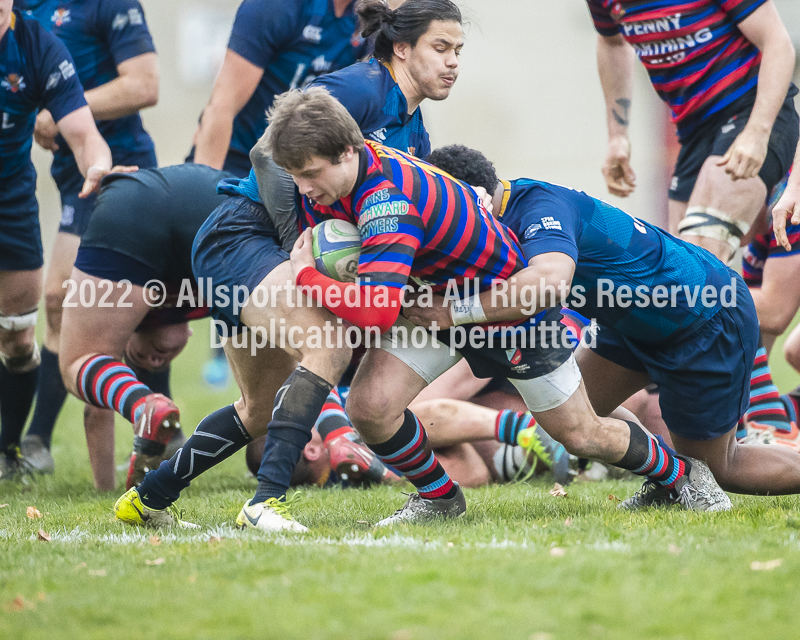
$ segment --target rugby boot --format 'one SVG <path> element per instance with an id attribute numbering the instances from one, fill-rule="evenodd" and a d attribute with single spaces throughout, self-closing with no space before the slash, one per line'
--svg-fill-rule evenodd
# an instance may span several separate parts
<path id="1" fill-rule="evenodd" d="M 180 412 L 176 405 L 168 398 L 161 394 L 153 393 L 145 398 L 145 408 L 134 427 L 134 435 L 144 439 L 166 445 L 174 435 L 176 429 L 180 427 Z"/>
<path id="2" fill-rule="evenodd" d="M 17 447 L 12 447 L 4 452 L 0 451 L 0 482 L 18 479 L 23 476 L 25 472 L 21 456 Z"/>
<path id="3" fill-rule="evenodd" d="M 453 498 L 447 499 L 426 499 L 416 493 L 408 494 L 408 498 L 404 506 L 392 515 L 379 521 L 375 526 L 382 527 L 411 523 L 412 524 L 425 523 L 440 519 L 449 519 L 463 516 L 467 509 L 465 497 L 458 483 L 454 482 L 457 492 Z"/>
<path id="4" fill-rule="evenodd" d="M 291 509 L 298 501 L 300 494 L 296 492 L 291 498 L 284 502 L 272 497 L 263 502 L 254 504 L 248 499 L 236 519 L 236 527 L 242 529 L 254 529 L 267 533 L 279 533 L 283 532 L 298 533 L 304 533 L 308 531 L 306 527 L 296 521 L 292 515 Z"/>
<path id="5" fill-rule="evenodd" d="M 28 435 L 22 441 L 20 447 L 26 470 L 35 474 L 54 474 L 54 460 L 48 447 L 47 448 L 39 435 Z"/>
<path id="6" fill-rule="evenodd" d="M 675 504 L 675 500 L 670 489 L 649 478 L 646 478 L 641 488 L 633 495 L 620 503 L 617 508 L 623 510 L 637 510 L 650 507 L 661 506 L 666 506 Z"/>
<path id="7" fill-rule="evenodd" d="M 149 508 L 144 505 L 136 488 L 131 488 L 117 500 L 114 506 L 114 513 L 116 518 L 127 524 L 155 528 L 167 528 L 175 526 L 190 529 L 199 529 L 199 525 L 181 520 L 181 512 L 174 504 L 162 510 L 157 510 Z"/>
<path id="8" fill-rule="evenodd" d="M 352 485 L 365 487 L 375 484 L 383 484 L 401 482 L 402 478 L 393 472 L 364 444 L 351 439 L 345 434 L 332 439 L 324 444 L 329 452 L 331 467 L 339 476 L 343 480 Z"/>
<path id="9" fill-rule="evenodd" d="M 707 464 L 697 459 L 681 456 L 683 460 L 688 461 L 691 467 L 688 475 L 681 476 L 675 483 L 675 502 L 689 510 L 705 512 L 724 511 L 729 511 L 732 507 L 730 499 L 717 483 Z"/>
<path id="10" fill-rule="evenodd" d="M 517 436 L 517 442 L 528 454 L 532 454 L 540 461 L 551 470 L 556 482 L 565 485 L 572 481 L 573 475 L 570 470 L 570 457 L 563 445 L 548 435 L 540 425 L 536 425 L 520 431 Z M 527 480 L 536 470 L 535 460 L 532 465 L 526 476 L 520 480 Z"/>
<path id="11" fill-rule="evenodd" d="M 172 458 L 186 441 L 186 437 L 179 427 L 174 430 L 172 438 L 166 446 L 159 443 L 136 437 L 134 439 L 134 449 L 129 462 L 126 483 L 126 490 L 139 485 L 148 471 L 159 467 L 162 461 Z"/>

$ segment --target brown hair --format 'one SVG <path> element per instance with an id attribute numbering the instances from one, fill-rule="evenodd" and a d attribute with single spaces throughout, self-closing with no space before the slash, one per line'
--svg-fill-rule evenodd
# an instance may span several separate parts
<path id="1" fill-rule="evenodd" d="M 266 151 L 271 154 L 275 163 L 287 170 L 303 168 L 313 155 L 324 158 L 337 165 L 349 146 L 358 152 L 364 145 L 363 135 L 355 121 L 342 104 L 321 87 L 311 87 L 304 91 L 292 90 L 277 97 L 267 115 L 268 123 L 266 134 L 258 144 L 266 144 Z"/>

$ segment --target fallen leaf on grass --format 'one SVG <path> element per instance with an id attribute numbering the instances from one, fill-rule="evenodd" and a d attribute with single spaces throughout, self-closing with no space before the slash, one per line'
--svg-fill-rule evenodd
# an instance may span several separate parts
<path id="1" fill-rule="evenodd" d="M 98 570 L 89 570 L 88 573 L 89 575 L 97 577 L 104 577 L 107 575 L 107 571 L 104 569 L 100 569 Z"/>
<path id="2" fill-rule="evenodd" d="M 784 560 L 780 559 L 775 559 L 764 562 L 757 561 L 753 561 L 750 565 L 751 570 L 758 571 L 766 571 L 775 569 L 781 566 Z"/>
<path id="3" fill-rule="evenodd" d="M 683 550 L 679 547 L 671 543 L 671 544 L 668 545 L 668 549 L 669 553 L 676 555 L 680 555 L 681 551 Z"/>
<path id="4" fill-rule="evenodd" d="M 51 537 L 48 533 L 41 529 L 39 529 L 37 535 L 37 540 L 41 541 L 50 542 L 51 542 Z"/>
<path id="5" fill-rule="evenodd" d="M 26 510 L 26 514 L 29 519 L 37 519 L 42 518 L 41 512 L 34 506 L 28 506 Z"/>
<path id="6" fill-rule="evenodd" d="M 159 536 L 155 535 L 154 535 L 149 538 L 149 544 L 153 546 L 157 546 L 161 544 L 161 540 Z"/>
<path id="7" fill-rule="evenodd" d="M 209 546 L 214 546 L 220 544 L 222 539 L 221 537 L 217 536 L 211 536 L 208 541 Z"/>
<path id="8" fill-rule="evenodd" d="M 609 494 L 608 496 L 608 500 L 611 501 L 621 502 L 621 499 L 612 494 Z"/>
<path id="9" fill-rule="evenodd" d="M 564 548 L 558 547 L 554 547 L 550 549 L 550 555 L 553 557 L 562 557 L 564 556 L 566 552 Z"/>
<path id="10" fill-rule="evenodd" d="M 145 561 L 146 565 L 148 565 L 155 566 L 164 564 L 166 562 L 165 558 L 161 557 L 153 560 L 147 560 Z"/>
<path id="11" fill-rule="evenodd" d="M 3 504 L 0 504 L 0 508 L 7 508 L 5 507 L 11 506 L 7 503 Z"/>
<path id="12" fill-rule="evenodd" d="M 27 602 L 22 596 L 18 596 L 8 604 L 7 608 L 12 611 L 19 612 L 23 611 L 26 607 Z"/>
<path id="13" fill-rule="evenodd" d="M 370 525 L 370 522 L 361 520 L 360 520 L 356 522 L 358 523 L 356 524 L 369 525 Z"/>
<path id="14" fill-rule="evenodd" d="M 553 487 L 548 493 L 554 497 L 566 497 L 567 493 L 564 489 L 562 485 L 556 482 Z"/>
<path id="15" fill-rule="evenodd" d="M 569 527 L 570 526 L 571 526 L 573 521 L 571 517 L 567 517 L 564 522 L 565 526 Z"/>
<path id="16" fill-rule="evenodd" d="M 78 570 L 86 567 L 88 563 L 84 562 L 78 563 L 80 564 L 75 565 L 74 570 Z"/>

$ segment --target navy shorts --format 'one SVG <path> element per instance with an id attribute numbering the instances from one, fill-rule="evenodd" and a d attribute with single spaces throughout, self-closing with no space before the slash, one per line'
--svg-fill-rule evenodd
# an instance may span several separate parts
<path id="1" fill-rule="evenodd" d="M 743 280 L 737 275 L 736 306 L 724 307 L 692 334 L 673 344 L 663 345 L 644 344 L 630 340 L 610 328 L 599 326 L 594 352 L 618 365 L 633 370 L 647 373 L 660 390 L 659 402 L 663 418 L 670 430 L 683 438 L 694 440 L 710 440 L 723 435 L 732 430 L 749 406 L 751 374 L 759 340 L 759 327 L 754 303 Z"/>
<path id="2" fill-rule="evenodd" d="M 741 133 L 748 121 L 753 107 L 750 106 L 728 118 L 714 120 L 699 126 L 687 139 L 682 141 L 669 192 L 669 199 L 680 202 L 688 202 L 703 164 L 709 156 L 723 156 L 736 138 Z M 773 126 L 768 144 L 768 152 L 759 174 L 769 193 L 791 167 L 800 134 L 798 113 L 795 108 L 793 96 L 797 93 L 796 88 L 792 85 Z"/>
<path id="3" fill-rule="evenodd" d="M 84 199 L 78 197 L 85 180 L 78 169 L 74 162 L 63 169 L 60 168 L 52 173 L 60 195 L 62 209 L 58 231 L 82 237 L 88 226 L 90 218 L 96 202 L 96 195 L 92 195 Z M 137 166 L 142 169 L 156 167 L 157 163 L 155 152 L 151 150 L 143 153 L 119 155 L 112 153 L 113 165 Z"/>
<path id="4" fill-rule="evenodd" d="M 230 197 L 212 213 L 199 230 L 195 238 L 192 250 L 192 263 L 194 274 L 198 281 L 211 282 L 215 293 L 225 286 L 229 299 L 226 305 L 220 295 L 214 295 L 211 316 L 226 323 L 229 328 L 236 330 L 244 326 L 230 294 L 235 286 L 244 286 L 250 293 L 275 268 L 289 259 L 289 255 L 281 248 L 278 233 L 263 206 L 244 197 Z"/>
<path id="5" fill-rule="evenodd" d="M 20 271 L 35 270 L 43 266 L 43 253 L 38 211 L 38 205 L 34 192 L 7 200 L 0 200 L 0 271 Z"/>

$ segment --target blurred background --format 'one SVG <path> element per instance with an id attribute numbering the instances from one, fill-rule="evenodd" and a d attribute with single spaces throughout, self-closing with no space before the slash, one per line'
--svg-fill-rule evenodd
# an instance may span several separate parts
<path id="1" fill-rule="evenodd" d="M 638 184 L 635 194 L 624 201 L 607 194 L 600 170 L 606 146 L 605 108 L 596 68 L 595 49 L 596 38 L 585 0 L 482 0 L 457 0 L 468 22 L 460 76 L 448 100 L 438 103 L 428 101 L 422 106 L 434 147 L 457 142 L 480 149 L 495 163 L 502 178 L 532 177 L 570 186 L 608 200 L 639 217 L 658 223 L 665 217 L 667 187 L 677 149 L 666 106 L 656 96 L 641 65 L 637 63 L 631 126 L 632 160 Z M 222 60 L 239 0 L 141 0 L 159 54 L 161 74 L 159 105 L 142 112 L 145 125 L 155 140 L 160 166 L 180 163 L 188 152 L 199 115 L 206 102 Z M 34 157 L 39 175 L 38 188 L 43 239 L 47 257 L 58 225 L 60 208 L 56 190 L 49 174 L 50 154 L 35 146 Z M 800 46 L 800 0 L 774 0 L 798 50 Z"/>

